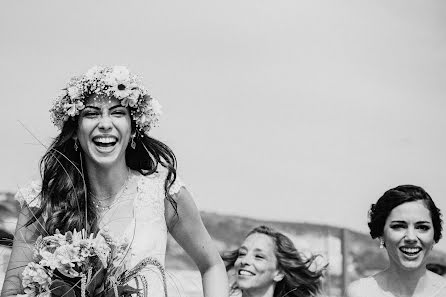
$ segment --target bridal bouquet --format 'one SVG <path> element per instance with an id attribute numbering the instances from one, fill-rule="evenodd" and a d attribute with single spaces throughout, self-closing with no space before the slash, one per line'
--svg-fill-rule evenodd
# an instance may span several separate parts
<path id="1" fill-rule="evenodd" d="M 122 262 L 129 243 L 117 241 L 107 234 L 88 235 L 84 229 L 79 232 L 75 231 L 62 234 L 58 231 L 53 235 L 38 238 L 35 245 L 33 261 L 26 266 L 22 274 L 22 284 L 26 293 L 18 296 L 37 297 L 64 296 L 68 297 L 115 296 L 126 296 L 139 291 L 119 281 L 126 272 L 122 270 Z"/>

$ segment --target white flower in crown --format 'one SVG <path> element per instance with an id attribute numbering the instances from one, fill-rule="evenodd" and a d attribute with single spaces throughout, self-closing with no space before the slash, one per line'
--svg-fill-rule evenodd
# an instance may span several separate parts
<path id="1" fill-rule="evenodd" d="M 128 96 L 127 96 L 121 100 L 121 105 L 125 106 L 125 107 L 129 106 L 132 107 L 136 107 L 138 100 L 139 96 L 140 98 L 141 92 L 136 88 L 136 84 L 132 84 L 131 86 L 130 84 L 130 88 Z"/>
<path id="2" fill-rule="evenodd" d="M 82 101 L 77 100 L 73 103 L 67 103 L 63 106 L 66 110 L 67 115 L 73 117 L 79 114 L 79 111 L 83 109 L 85 107 Z"/>
<path id="3" fill-rule="evenodd" d="M 53 123 L 61 130 L 66 121 L 70 119 L 74 119 L 84 107 L 85 100 L 94 94 L 112 96 L 120 100 L 122 106 L 129 107 L 132 118 L 135 122 L 138 129 L 145 133 L 157 125 L 161 111 L 161 106 L 158 101 L 151 98 L 142 84 L 138 76 L 131 74 L 127 68 L 123 66 L 108 67 L 94 66 L 83 75 L 72 78 L 56 99 L 50 112 Z"/>
<path id="4" fill-rule="evenodd" d="M 76 86 L 71 86 L 67 88 L 67 92 L 70 98 L 74 100 L 80 98 L 82 94 L 82 90 L 80 89 Z"/>
<path id="5" fill-rule="evenodd" d="M 135 88 L 137 86 L 131 83 L 130 73 L 125 67 L 119 66 L 114 66 L 112 72 L 106 74 L 106 76 L 104 80 L 106 84 L 110 86 L 110 93 L 114 95 L 118 99 L 123 99 L 129 96 L 131 92 L 131 88 Z"/>
<path id="6" fill-rule="evenodd" d="M 151 105 L 153 113 L 157 115 L 161 115 L 162 113 L 161 107 L 162 109 L 162 107 L 158 100 L 152 99 L 151 101 Z"/>
<path id="7" fill-rule="evenodd" d="M 85 75 L 87 79 L 94 79 L 100 72 L 101 71 L 101 67 L 95 66 L 94 66 L 88 70 Z"/>

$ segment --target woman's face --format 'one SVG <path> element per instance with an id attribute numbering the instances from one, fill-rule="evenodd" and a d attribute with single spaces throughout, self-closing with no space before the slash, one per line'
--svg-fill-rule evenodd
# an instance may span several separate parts
<path id="1" fill-rule="evenodd" d="M 391 212 L 385 223 L 383 237 L 391 263 L 397 267 L 404 270 L 414 270 L 424 266 L 426 259 L 434 244 L 434 230 L 430 212 L 423 201 L 413 201 L 404 203 L 394 208 Z"/>
<path id="2" fill-rule="evenodd" d="M 85 103 L 85 107 L 80 113 L 78 121 L 78 125 L 77 136 L 79 143 L 85 154 L 86 162 L 91 162 L 96 165 L 109 167 L 120 162 L 125 162 L 125 151 L 129 142 L 131 134 L 131 124 L 130 115 L 128 109 L 122 105 L 117 98 L 100 96 L 91 96 Z"/>
<path id="3" fill-rule="evenodd" d="M 278 269 L 277 260 L 275 254 L 275 244 L 272 238 L 264 234 L 258 233 L 253 233 L 247 237 L 240 248 L 238 257 L 234 265 L 236 272 L 236 281 L 239 288 L 245 292 L 263 292 L 266 290 L 274 290 L 275 283 L 281 280 L 283 276 Z"/>

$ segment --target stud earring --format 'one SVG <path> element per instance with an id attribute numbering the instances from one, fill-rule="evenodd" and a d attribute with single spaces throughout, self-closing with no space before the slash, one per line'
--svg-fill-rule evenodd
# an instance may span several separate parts
<path id="1" fill-rule="evenodd" d="M 380 243 L 379 248 L 382 249 L 383 249 L 385 245 L 384 244 L 384 239 L 382 238 L 380 238 Z"/>
<path id="2" fill-rule="evenodd" d="M 134 139 L 135 138 L 135 134 L 134 133 L 131 137 L 131 141 L 130 145 L 132 149 L 135 149 L 136 147 L 136 143 Z"/>
<path id="3" fill-rule="evenodd" d="M 76 138 L 74 141 L 74 149 L 77 153 L 78 149 L 78 142 Z"/>

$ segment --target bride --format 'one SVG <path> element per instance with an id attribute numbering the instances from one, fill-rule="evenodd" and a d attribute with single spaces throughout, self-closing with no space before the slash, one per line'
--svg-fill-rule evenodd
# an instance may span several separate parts
<path id="1" fill-rule="evenodd" d="M 129 246 L 124 263 L 125 269 L 138 269 L 133 285 L 137 287 L 144 296 L 156 297 L 166 295 L 166 284 L 164 269 L 167 235 L 168 231 L 191 257 L 201 272 L 204 296 L 211 297 L 227 296 L 227 278 L 224 265 L 211 239 L 202 222 L 191 195 L 177 176 L 175 156 L 168 146 L 150 136 L 149 131 L 157 124 L 160 114 L 160 104 L 150 97 L 137 76 L 130 73 L 125 67 L 93 67 L 84 75 L 72 78 L 57 98 L 51 110 L 52 121 L 61 131 L 40 161 L 42 180 L 18 191 L 16 197 L 22 205 L 15 234 L 15 240 L 2 291 L 2 297 L 22 293 L 21 273 L 26 265 L 32 258 L 32 244 L 39 235 L 54 234 L 58 228 L 62 233 L 75 229 L 86 229 L 91 233 L 107 232 L 119 240 L 128 242 Z M 145 259 L 151 259 L 152 267 L 141 265 Z"/>

